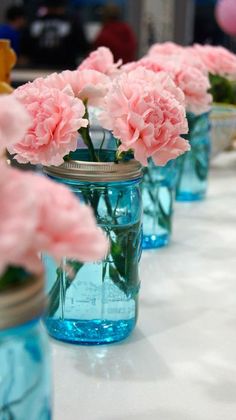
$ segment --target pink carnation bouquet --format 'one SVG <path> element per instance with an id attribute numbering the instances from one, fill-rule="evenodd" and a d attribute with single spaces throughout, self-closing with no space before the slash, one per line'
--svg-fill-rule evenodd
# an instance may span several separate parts
<path id="1" fill-rule="evenodd" d="M 111 243 L 110 252 L 100 267 L 96 267 L 106 291 L 107 282 L 113 282 L 128 300 L 133 298 L 139 287 L 138 264 L 141 248 L 141 217 L 140 194 L 136 194 L 141 175 L 140 165 L 133 161 L 133 157 L 146 167 L 150 158 L 158 165 L 164 166 L 167 162 L 188 151 L 190 147 L 187 139 L 182 137 L 188 132 L 184 94 L 165 70 L 158 73 L 145 68 L 138 68 L 128 72 L 120 67 L 122 62 L 114 63 L 112 53 L 103 47 L 94 52 L 75 70 L 52 74 L 47 77 L 37 79 L 18 88 L 12 96 L 24 106 L 31 118 L 26 132 L 8 146 L 8 150 L 18 162 L 45 165 L 48 173 L 64 182 L 63 171 L 67 171 L 69 181 L 80 197 L 91 205 L 99 223 L 106 227 Z M 26 246 L 19 258 L 24 260 L 33 249 L 33 258 L 38 248 L 57 259 L 62 255 L 67 259 L 85 261 L 103 256 L 107 249 L 107 242 L 96 226 L 88 221 L 93 217 L 82 204 L 77 203 L 77 216 L 74 207 L 74 201 L 62 185 L 57 188 L 58 193 L 41 179 L 37 177 L 33 199 L 37 197 L 48 202 L 52 211 L 42 203 L 35 210 L 38 217 L 34 228 L 37 233 L 34 248 Z M 129 167 L 136 166 L 135 193 L 125 187 L 114 188 L 115 194 L 107 181 L 102 181 L 103 173 L 96 178 L 96 168 L 108 168 L 112 173 L 120 170 L 119 178 L 123 181 L 121 168 L 130 176 Z M 115 150 L 103 150 L 104 137 L 101 133 L 100 148 L 95 146 L 90 118 L 91 108 L 96 106 L 100 131 L 107 129 L 115 140 L 116 146 Z M 58 298 L 60 280 L 56 264 L 53 276 L 54 280 L 49 295 Z M 87 160 L 96 164 L 89 165 L 71 161 L 84 160 L 79 156 L 87 154 Z M 84 282 L 84 273 L 88 272 L 92 278 L 95 270 L 88 266 L 80 275 Z M 50 316 L 55 314 L 54 302 L 59 300 L 51 298 Z M 80 264 L 72 266 L 76 275 L 81 268 Z M 28 175 L 24 179 L 24 186 L 31 182 Z M 94 242 L 88 254 L 86 250 L 91 240 Z M 83 247 L 79 246 L 78 238 L 83 238 Z M 97 165 L 108 160 L 109 165 Z M 70 220 L 65 220 L 68 211 L 70 215 Z M 61 210 L 55 216 L 55 208 Z M 85 175 L 80 172 L 85 167 Z M 29 259 L 30 268 L 33 260 Z M 71 284 L 68 280 L 66 288 Z M 110 162 L 111 155 L 114 163 Z M 93 172 L 95 167 L 95 179 Z"/>
<path id="2" fill-rule="evenodd" d="M 220 103 L 231 104 L 236 104 L 236 55 L 225 48 L 220 46 L 202 45 L 195 44 L 194 46 L 188 48 L 189 53 L 198 58 L 202 63 L 205 67 L 209 74 L 210 83 L 211 87 L 211 91 L 213 98 L 214 102 Z"/>
<path id="3" fill-rule="evenodd" d="M 218 75 L 224 77 L 234 80 L 236 80 L 236 55 L 225 48 L 221 46 L 203 45 L 196 44 L 192 47 L 188 48 L 189 53 L 193 54 L 201 60 L 203 64 L 206 68 L 208 72 L 214 75 Z"/>
<path id="4" fill-rule="evenodd" d="M 179 135 L 187 133 L 188 129 L 184 106 L 184 95 L 165 72 L 157 73 L 139 67 L 129 72 L 123 72 L 114 82 L 105 98 L 104 107 L 100 117 L 101 124 L 107 129 L 112 131 L 115 137 L 120 140 L 120 144 L 118 148 L 118 153 L 126 152 L 130 150 L 134 152 L 135 159 L 139 161 L 145 166 L 147 165 L 147 159 L 151 156 L 157 165 L 164 165 L 171 159 L 175 158 L 189 149 L 189 144 Z"/>
<path id="5" fill-rule="evenodd" d="M 146 57 L 140 60 L 140 65 L 157 73 L 164 70 L 168 73 L 175 83 L 184 93 L 189 128 L 189 132 L 187 136 L 191 145 L 191 151 L 180 159 L 178 163 L 179 172 L 177 177 L 176 188 L 176 199 L 181 201 L 184 200 L 199 200 L 205 197 L 209 164 L 211 139 L 209 119 L 213 101 L 212 80 L 209 72 L 216 71 L 216 67 L 223 74 L 233 69 L 233 62 L 230 67 L 229 62 L 222 63 L 221 70 L 220 69 L 220 56 L 213 58 L 214 54 L 218 55 L 221 51 L 223 61 L 223 51 L 219 48 L 207 46 L 201 46 L 185 47 L 172 43 L 163 43 L 152 46 L 148 52 Z M 225 57 L 229 55 L 225 50 Z M 131 70 L 126 68 L 126 72 Z"/>
<path id="6" fill-rule="evenodd" d="M 203 45 L 195 44 L 192 46 L 184 47 L 171 42 L 153 44 L 148 53 L 148 58 L 162 64 L 171 62 L 178 67 L 180 62 L 182 69 L 182 71 L 192 73 L 192 78 L 195 79 L 195 86 L 198 79 L 196 71 L 191 70 L 193 66 L 209 77 L 209 85 L 208 90 L 212 95 L 214 103 L 216 102 L 231 104 L 236 104 L 236 55 L 232 52 L 221 46 Z M 199 87 L 203 86 L 203 79 L 201 75 Z M 178 86 L 179 86 L 177 79 L 176 81 Z"/>
<path id="7" fill-rule="evenodd" d="M 155 162 L 162 165 L 189 149 L 188 141 L 182 139 L 181 135 L 187 132 L 184 97 L 174 80 L 170 80 L 167 74 L 160 76 L 146 70 L 128 75 L 124 69 L 118 69 L 122 63 L 114 63 L 113 56 L 107 48 L 98 48 L 74 71 L 65 71 L 61 73 L 55 73 L 45 78 L 41 78 L 20 87 L 14 92 L 14 96 L 25 106 L 32 119 L 32 123 L 25 135 L 21 137 L 19 141 L 8 147 L 10 153 L 21 163 L 29 162 L 33 164 L 54 165 L 60 165 L 77 147 L 77 141 L 79 137 L 88 149 L 91 161 L 99 161 L 100 157 L 94 146 L 89 123 L 89 111 L 91 106 L 99 108 L 101 127 L 112 132 L 113 136 L 117 139 L 117 146 L 116 161 L 125 158 L 126 153 L 133 153 L 136 159 L 146 166 L 148 157 L 155 156 Z M 191 85 L 187 79 L 183 84 Z M 198 94 L 197 89 L 193 96 Z M 137 81 L 131 79 L 137 77 Z"/>
<path id="8" fill-rule="evenodd" d="M 150 50 L 147 56 L 140 61 L 141 65 L 156 72 L 161 70 L 167 71 L 174 81 L 177 86 L 182 90 L 185 96 L 185 105 L 187 112 L 190 112 L 199 115 L 210 110 L 212 101 L 212 97 L 209 91 L 211 86 L 209 81 L 208 74 L 205 66 L 197 56 L 190 53 L 188 49 L 171 43 L 172 49 L 169 48 L 169 43 L 155 44 Z M 166 49 L 169 53 L 165 53 Z"/>
<path id="9" fill-rule="evenodd" d="M 22 278 L 22 270 L 26 277 L 42 274 L 43 268 L 39 254 L 44 251 L 59 261 L 65 255 L 72 259 L 77 259 L 83 262 L 97 260 L 103 258 L 108 250 L 108 242 L 102 230 L 97 227 L 94 217 L 90 208 L 80 203 L 66 187 L 56 184 L 43 176 L 17 170 L 7 165 L 4 156 L 5 147 L 11 145 L 18 141 L 19 137 L 23 138 L 30 129 L 35 130 L 30 114 L 14 96 L 1 96 L 0 101 L 0 192 L 1 196 L 0 217 L 0 290 L 5 289 Z M 39 128 L 43 138 L 44 127 Z M 69 94 L 64 101 L 71 99 Z M 48 108 L 54 105 L 49 101 Z M 77 128 L 78 121 L 76 118 L 75 124 Z M 48 112 L 46 104 L 44 112 Z M 63 131 L 63 127 L 57 128 Z"/>

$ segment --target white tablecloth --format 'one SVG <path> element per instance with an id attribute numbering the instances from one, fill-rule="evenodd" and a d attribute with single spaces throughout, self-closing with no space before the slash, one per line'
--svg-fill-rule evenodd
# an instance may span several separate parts
<path id="1" fill-rule="evenodd" d="M 132 336 L 127 340 L 115 345 L 89 347 L 68 345 L 52 341 L 54 368 L 54 420 L 236 420 L 236 153 L 225 153 L 215 159 L 212 164 L 208 198 L 203 202 L 188 204 L 176 203 L 174 228 L 172 244 L 167 248 L 143 253 L 141 268 L 142 286 L 140 300 L 140 312 L 137 326 Z"/>

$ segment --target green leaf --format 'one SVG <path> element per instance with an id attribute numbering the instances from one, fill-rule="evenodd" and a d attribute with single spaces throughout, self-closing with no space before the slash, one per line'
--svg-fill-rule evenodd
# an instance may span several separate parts
<path id="1" fill-rule="evenodd" d="M 170 232 L 171 232 L 171 227 L 172 229 L 171 222 L 171 218 L 169 214 L 165 212 L 165 211 L 162 205 L 160 200 L 159 199 L 158 206 L 159 211 L 158 218 L 158 224 L 162 227 Z M 172 196 L 170 192 L 171 201 L 172 200 Z M 170 208 L 172 208 L 172 206 L 170 203 Z"/>
<path id="2" fill-rule="evenodd" d="M 102 282 L 106 281 L 105 280 L 106 273 L 107 269 L 107 265 L 108 263 L 107 262 L 103 262 L 102 273 Z"/>
<path id="3" fill-rule="evenodd" d="M 115 285 L 122 291 L 126 294 L 127 294 L 127 285 L 126 285 L 124 280 L 121 279 L 115 267 L 113 267 L 110 263 L 109 268 L 109 275 Z"/>
<path id="4" fill-rule="evenodd" d="M 235 104 L 236 102 L 235 87 L 233 83 L 229 80 L 224 77 L 217 75 L 210 74 L 209 76 L 210 80 L 211 87 L 210 92 L 212 94 L 213 98 L 213 102 L 223 103 L 230 104 Z"/>
<path id="5" fill-rule="evenodd" d="M 91 158 L 91 161 L 96 162 L 98 162 L 98 158 L 95 151 L 93 143 L 90 136 L 90 127 L 89 123 L 88 123 L 87 127 L 81 127 L 78 131 L 82 138 L 84 143 L 88 148 L 89 153 Z M 85 100 L 84 103 L 85 107 L 85 111 L 84 118 L 85 118 L 89 121 L 89 116 L 88 111 L 87 100 Z"/>
<path id="6" fill-rule="evenodd" d="M 207 179 L 208 171 L 208 167 L 209 163 L 207 159 L 206 161 L 206 156 L 208 155 L 208 151 L 206 150 L 206 146 L 203 144 L 199 144 L 197 148 L 196 146 L 192 149 L 191 154 L 192 158 L 194 167 L 195 167 L 196 174 L 201 181 L 203 181 Z"/>

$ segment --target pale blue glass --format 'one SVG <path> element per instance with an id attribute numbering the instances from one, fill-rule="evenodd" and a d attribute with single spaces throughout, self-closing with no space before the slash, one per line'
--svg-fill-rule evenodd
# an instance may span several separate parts
<path id="1" fill-rule="evenodd" d="M 141 254 L 141 220 L 142 210 L 141 203 L 140 178 L 130 181 L 108 182 L 104 183 L 100 182 L 89 183 L 84 181 L 52 178 L 57 181 L 66 184 L 80 200 L 92 206 L 98 223 L 105 231 L 110 239 L 111 245 L 109 254 L 103 262 L 82 264 L 76 261 L 69 260 L 65 257 L 60 267 L 48 256 L 43 257 L 46 270 L 47 290 L 49 298 L 49 303 L 45 321 L 46 326 L 50 335 L 57 339 L 74 343 L 85 344 L 98 344 L 109 343 L 122 340 L 130 334 L 136 324 L 138 308 L 138 296 L 140 285 L 138 270 L 138 265 Z M 71 278 L 65 266 L 72 268 L 73 272 Z"/>
<path id="2" fill-rule="evenodd" d="M 158 248 L 166 245 L 170 242 L 172 227 L 173 201 L 174 188 L 176 177 L 176 165 L 174 160 L 170 161 L 163 167 L 156 166 L 150 159 L 148 165 L 144 170 L 142 186 L 143 212 L 143 239 L 142 243 L 143 249 L 149 249 Z"/>
<path id="3" fill-rule="evenodd" d="M 187 116 L 189 125 L 189 133 L 185 136 L 189 141 L 191 146 L 191 150 L 181 156 L 177 159 L 178 167 L 178 177 L 176 185 L 176 197 L 177 201 L 195 201 L 204 199 L 207 189 L 207 184 L 209 168 L 210 152 L 211 145 L 210 136 L 210 131 L 209 114 L 207 113 L 197 116 L 188 112 Z"/>
<path id="4" fill-rule="evenodd" d="M 20 326 L 0 331 L 0 420 L 48 420 L 52 419 L 51 412 L 50 387 L 50 369 L 48 357 L 49 352 L 47 336 L 39 320 L 35 320 Z"/>

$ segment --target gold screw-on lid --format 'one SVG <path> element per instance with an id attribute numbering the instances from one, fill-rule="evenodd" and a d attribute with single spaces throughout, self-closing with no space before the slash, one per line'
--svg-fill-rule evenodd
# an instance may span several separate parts
<path id="1" fill-rule="evenodd" d="M 26 283 L 22 285 L 5 291 L 0 293 L 0 330 L 6 329 L 12 327 L 18 326 L 24 323 L 39 317 L 42 313 L 45 305 L 44 284 L 42 277 L 36 277 Z"/>
<path id="2" fill-rule="evenodd" d="M 89 162 L 74 160 L 68 161 L 57 167 L 56 166 L 44 167 L 44 172 L 50 175 L 58 177 L 78 180 L 92 182 L 98 182 L 121 181 L 133 180 L 142 177 L 142 167 L 140 163 L 133 159 L 129 161 L 115 163 L 113 162 Z"/>

